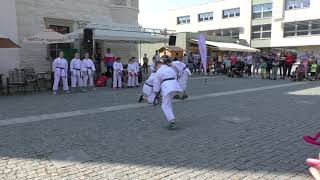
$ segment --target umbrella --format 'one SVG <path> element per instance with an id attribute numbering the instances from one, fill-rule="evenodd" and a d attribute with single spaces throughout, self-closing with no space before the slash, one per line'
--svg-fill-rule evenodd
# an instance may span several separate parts
<path id="1" fill-rule="evenodd" d="M 46 30 L 35 35 L 27 38 L 23 41 L 24 43 L 41 44 L 46 44 L 44 45 L 51 44 L 68 43 L 74 42 L 73 41 L 73 40 L 69 38 L 69 37 L 54 31 L 55 30 L 50 29 L 46 29 Z"/>
<path id="2" fill-rule="evenodd" d="M 20 46 L 15 43 L 8 38 L 3 36 L 0 36 L 0 48 L 20 48 Z"/>
<path id="3" fill-rule="evenodd" d="M 59 33 L 51 29 L 46 29 L 46 30 L 35 35 L 27 38 L 23 40 L 24 43 L 35 44 L 42 44 L 46 45 L 51 44 L 56 44 L 56 51 L 57 49 L 57 44 L 62 43 L 69 43 L 73 42 L 73 39 L 70 39 L 69 37 Z M 57 57 L 57 54 L 56 55 Z"/>

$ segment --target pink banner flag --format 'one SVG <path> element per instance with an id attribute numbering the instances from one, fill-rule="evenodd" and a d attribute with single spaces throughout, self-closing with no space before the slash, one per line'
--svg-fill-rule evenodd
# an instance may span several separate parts
<path id="1" fill-rule="evenodd" d="M 202 35 L 199 35 L 198 39 L 198 43 L 200 55 L 202 64 L 204 69 L 204 73 L 206 74 L 207 66 L 207 48 L 206 43 L 205 36 L 201 34 Z"/>

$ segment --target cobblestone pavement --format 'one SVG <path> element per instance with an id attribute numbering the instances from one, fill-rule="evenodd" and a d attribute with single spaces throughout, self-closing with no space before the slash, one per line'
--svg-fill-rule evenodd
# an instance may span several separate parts
<path id="1" fill-rule="evenodd" d="M 189 93 L 191 100 L 174 104 L 174 110 L 177 117 L 178 131 L 169 131 L 164 128 L 165 120 L 160 107 L 144 106 L 105 112 L 91 113 L 61 117 L 20 124 L 13 123 L 7 126 L 0 126 L 0 179 L 146 179 L 277 179 L 281 180 L 288 179 L 311 179 L 306 169 L 305 158 L 317 156 L 317 147 L 310 146 L 302 140 L 303 135 L 317 133 L 320 116 L 318 105 L 320 98 L 314 91 L 320 91 L 318 82 L 309 82 L 280 87 L 275 85 L 292 83 L 288 81 L 264 81 L 252 79 L 230 79 L 222 77 L 209 78 L 206 86 L 201 79 L 194 79 L 189 81 Z M 15 118 L 32 116 L 39 117 L 49 114 L 122 105 L 135 104 L 141 89 L 112 90 L 108 89 L 98 89 L 94 92 L 54 96 L 48 93 L 8 96 L 0 96 L 0 121 L 9 121 Z M 208 97 L 204 95 L 217 93 Z M 263 89 L 259 87 L 270 87 Z"/>

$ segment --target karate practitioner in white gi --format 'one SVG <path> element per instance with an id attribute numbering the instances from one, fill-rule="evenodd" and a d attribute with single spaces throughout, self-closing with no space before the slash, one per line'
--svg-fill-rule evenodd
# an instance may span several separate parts
<path id="1" fill-rule="evenodd" d="M 81 68 L 82 61 L 80 59 L 79 53 L 76 53 L 74 59 L 72 59 L 70 64 L 71 80 L 71 85 L 72 89 L 75 89 L 77 86 L 77 84 L 79 88 L 82 88 L 82 80 L 83 82 Z"/>
<path id="2" fill-rule="evenodd" d="M 64 59 L 64 54 L 62 51 L 59 53 L 59 57 L 55 59 L 52 65 L 52 70 L 54 73 L 53 95 L 57 95 L 58 91 L 58 88 L 60 80 L 62 80 L 63 84 L 63 90 L 67 93 L 69 94 L 68 79 L 68 63 L 66 59 Z"/>
<path id="3" fill-rule="evenodd" d="M 177 77 L 175 71 L 170 67 L 169 67 L 161 62 L 156 62 L 156 77 L 154 81 L 154 88 L 153 88 L 155 92 L 160 92 L 161 90 L 162 100 L 162 109 L 164 113 L 169 124 L 169 129 L 174 129 L 176 128 L 175 119 L 172 108 L 172 97 L 178 93 L 182 92 L 182 90 L 179 84 L 176 79 L 177 79 Z"/>
<path id="4" fill-rule="evenodd" d="M 178 82 L 180 86 L 183 91 L 182 95 L 180 98 L 179 94 L 177 98 L 184 100 L 184 99 L 188 98 L 188 94 L 187 96 L 186 92 L 188 77 L 192 75 L 191 72 L 185 63 L 182 62 L 182 60 L 176 60 L 178 61 L 173 61 L 171 64 L 171 66 L 175 71 L 177 74 Z"/>
<path id="5" fill-rule="evenodd" d="M 138 61 L 136 58 L 133 58 L 133 64 L 135 68 L 135 73 L 134 86 L 139 87 L 138 77 L 139 75 L 140 69 Z"/>
<path id="6" fill-rule="evenodd" d="M 116 58 L 116 62 L 114 62 L 113 66 L 114 70 L 113 75 L 113 89 L 120 88 L 122 88 L 122 80 L 123 66 L 121 62 L 120 63 L 121 59 L 122 58 L 118 57 Z"/>
<path id="7" fill-rule="evenodd" d="M 135 65 L 133 64 L 133 60 L 131 59 L 129 59 L 128 68 L 127 66 L 128 76 L 128 88 L 131 88 L 135 86 L 135 77 L 136 79 L 135 72 Z"/>
<path id="8" fill-rule="evenodd" d="M 85 55 L 85 59 L 82 60 L 81 66 L 83 78 L 83 87 L 88 87 L 92 89 L 94 87 L 93 78 L 94 74 L 96 70 L 95 66 L 93 62 L 89 57 L 89 53 L 86 53 Z"/>
<path id="9" fill-rule="evenodd" d="M 141 103 L 144 99 L 144 95 L 146 95 L 146 97 L 148 104 L 153 104 L 155 100 L 156 96 L 156 94 L 153 89 L 154 85 L 154 80 L 156 77 L 155 71 L 156 70 L 152 71 L 150 76 L 149 77 L 145 82 L 143 86 L 143 95 L 142 93 L 139 97 L 139 103 Z"/>

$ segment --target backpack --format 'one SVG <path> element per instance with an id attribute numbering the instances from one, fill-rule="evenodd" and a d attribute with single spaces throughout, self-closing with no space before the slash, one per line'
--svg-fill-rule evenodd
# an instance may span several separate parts
<path id="1" fill-rule="evenodd" d="M 99 77 L 96 82 L 96 86 L 99 87 L 105 87 L 107 84 L 108 77 L 104 75 L 103 75 Z"/>

